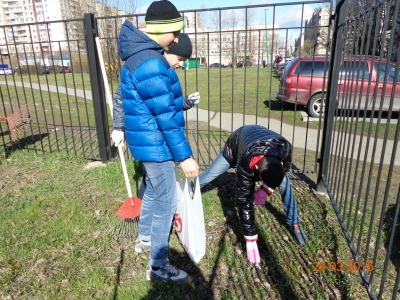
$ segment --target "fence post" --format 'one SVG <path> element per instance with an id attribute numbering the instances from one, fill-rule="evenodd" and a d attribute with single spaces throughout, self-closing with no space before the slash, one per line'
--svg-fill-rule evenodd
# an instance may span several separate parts
<path id="1" fill-rule="evenodd" d="M 91 87 L 95 118 L 100 157 L 102 162 L 105 163 L 111 159 L 110 142 L 109 130 L 107 112 L 107 107 L 105 95 L 105 90 L 101 74 L 100 64 L 95 41 L 95 37 L 97 36 L 97 28 L 95 23 L 94 14 L 90 13 L 84 13 L 84 30 L 88 61 L 89 65 L 89 71 Z"/>
<path id="2" fill-rule="evenodd" d="M 340 0 L 337 5 L 335 11 L 334 29 L 331 48 L 331 56 L 328 74 L 329 74 L 326 95 L 323 130 L 320 157 L 318 160 L 319 164 L 317 182 L 317 192 L 321 193 L 325 193 L 326 191 L 322 178 L 327 178 L 327 174 L 330 157 L 330 153 L 332 136 L 332 132 L 336 100 L 337 86 L 341 52 L 340 53 L 341 45 L 340 24 L 345 20 L 346 8 L 346 0 Z"/>

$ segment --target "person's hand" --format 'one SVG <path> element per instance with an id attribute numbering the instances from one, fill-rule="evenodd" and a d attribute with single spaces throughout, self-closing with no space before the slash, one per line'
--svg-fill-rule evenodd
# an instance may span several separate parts
<path id="1" fill-rule="evenodd" d="M 187 96 L 187 100 L 191 102 L 192 104 L 193 102 L 193 105 L 199 104 L 200 100 L 200 96 L 199 92 L 196 92 Z"/>
<path id="2" fill-rule="evenodd" d="M 258 265 L 260 261 L 260 257 L 259 252 L 257 245 L 258 235 L 254 235 L 252 236 L 244 236 L 245 242 L 246 240 L 247 259 L 248 259 L 250 263 Z"/>
<path id="3" fill-rule="evenodd" d="M 264 205 L 268 196 L 267 192 L 260 188 L 254 194 L 254 205 Z"/>
<path id="4" fill-rule="evenodd" d="M 199 171 L 199 167 L 196 161 L 192 158 L 187 158 L 187 159 L 181 162 L 180 163 L 181 168 L 186 178 L 193 178 L 198 176 Z"/>
<path id="5" fill-rule="evenodd" d="M 124 141 L 124 131 L 117 130 L 113 130 L 111 137 L 114 142 L 115 147 L 119 147 L 117 146 Z M 122 145 L 123 147 L 123 144 Z"/>
<path id="6" fill-rule="evenodd" d="M 256 205 L 264 205 L 266 201 L 267 197 L 273 193 L 273 190 L 266 185 L 265 184 L 261 184 L 263 185 L 254 193 L 254 200 L 253 204 Z"/>

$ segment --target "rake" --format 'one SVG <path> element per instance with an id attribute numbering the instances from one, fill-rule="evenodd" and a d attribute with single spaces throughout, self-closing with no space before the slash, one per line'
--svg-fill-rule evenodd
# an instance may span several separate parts
<path id="1" fill-rule="evenodd" d="M 9 116 L 0 116 L 0 120 L 4 120 L 8 122 L 7 123 L 11 137 L 11 140 L 14 142 L 18 141 L 22 136 L 22 132 L 21 127 L 26 124 L 30 122 L 30 114 L 29 110 L 28 105 L 24 105 L 15 111 Z"/>
<path id="2" fill-rule="evenodd" d="M 140 210 L 142 201 L 138 198 L 132 196 L 132 192 L 127 171 L 126 166 L 123 149 L 122 142 L 118 146 L 119 155 L 121 162 L 124 177 L 128 195 L 128 199 L 123 202 L 116 214 L 117 217 L 124 219 L 138 219 L 140 215 Z M 113 108 L 112 99 L 109 87 L 101 49 L 100 45 L 100 41 L 98 37 L 95 38 L 101 67 L 102 75 L 106 92 L 106 98 L 109 105 L 111 117 L 113 117 Z"/>

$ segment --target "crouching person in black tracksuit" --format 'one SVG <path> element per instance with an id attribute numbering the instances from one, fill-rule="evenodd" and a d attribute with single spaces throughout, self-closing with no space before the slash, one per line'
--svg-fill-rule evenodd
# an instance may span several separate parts
<path id="1" fill-rule="evenodd" d="M 199 175 L 200 187 L 204 186 L 231 168 L 237 168 L 236 191 L 236 202 L 239 212 L 247 248 L 247 257 L 251 263 L 258 264 L 259 260 L 259 254 L 256 242 L 258 234 L 255 224 L 254 211 L 254 205 L 263 205 L 267 197 L 272 194 L 273 190 L 278 187 L 281 194 L 287 223 L 292 234 L 296 242 L 301 245 L 307 243 L 307 237 L 300 225 L 300 222 L 295 200 L 289 178 L 285 171 L 291 168 L 292 152 L 292 146 L 286 139 L 277 133 L 259 125 L 247 125 L 239 128 L 230 136 L 221 152 L 206 171 Z M 255 193 L 255 182 L 262 181 L 262 186 Z"/>

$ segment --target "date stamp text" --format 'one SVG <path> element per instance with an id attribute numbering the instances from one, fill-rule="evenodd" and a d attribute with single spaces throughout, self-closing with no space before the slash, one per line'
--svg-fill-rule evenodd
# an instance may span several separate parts
<path id="1" fill-rule="evenodd" d="M 365 272 L 371 273 L 375 268 L 372 261 L 365 262 L 349 261 L 343 262 L 339 261 L 337 262 L 313 262 L 313 266 L 312 272 L 348 272 L 346 273 L 354 272 L 358 272 L 362 269 Z"/>

